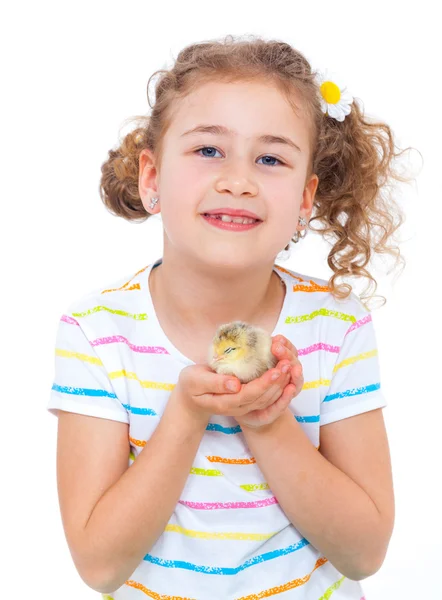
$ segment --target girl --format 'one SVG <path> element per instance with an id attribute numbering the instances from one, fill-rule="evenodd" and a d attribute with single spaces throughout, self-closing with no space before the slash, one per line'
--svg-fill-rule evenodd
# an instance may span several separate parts
<path id="1" fill-rule="evenodd" d="M 395 254 L 386 244 L 404 218 L 397 206 L 382 194 L 389 179 L 405 180 L 393 171 L 394 145 L 390 127 L 365 119 L 357 102 L 332 79 L 317 76 L 304 56 L 287 43 L 256 38 L 249 41 L 230 38 L 192 45 L 181 51 L 171 71 L 161 71 L 152 112 L 122 142 L 102 166 L 101 196 L 108 209 L 128 220 L 142 220 L 161 211 L 164 227 L 163 256 L 111 282 L 107 287 L 76 300 L 61 317 L 56 340 L 55 377 L 47 410 L 58 416 L 57 476 L 63 527 L 76 568 L 86 584 L 108 599 L 170 598 L 207 600 L 254 599 L 271 597 L 315 600 L 329 598 L 362 600 L 361 580 L 377 572 L 384 560 L 394 524 L 394 500 L 389 451 L 382 412 L 387 403 L 381 389 L 376 339 L 371 312 L 348 285 L 336 286 L 337 276 L 365 276 L 377 284 L 365 267 L 373 252 Z M 218 326 L 238 319 L 263 328 L 272 336 L 272 351 L 280 362 L 260 377 L 242 386 L 237 378 L 214 373 L 207 365 L 207 350 Z M 275 265 L 279 250 L 302 237 L 314 219 L 323 223 L 322 235 L 331 234 L 336 240 L 326 260 L 334 273 L 328 281 Z M 379 241 L 374 237 L 376 228 L 383 230 Z"/>

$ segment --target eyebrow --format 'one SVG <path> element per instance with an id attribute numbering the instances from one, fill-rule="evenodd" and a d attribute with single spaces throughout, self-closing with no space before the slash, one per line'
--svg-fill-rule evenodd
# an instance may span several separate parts
<path id="1" fill-rule="evenodd" d="M 199 133 L 208 133 L 216 135 L 237 135 L 236 131 L 220 125 L 208 125 L 202 124 L 183 133 L 180 137 L 183 137 L 187 135 Z M 301 153 L 301 148 L 289 138 L 283 135 L 263 134 L 257 137 L 258 141 L 270 144 L 284 144 L 292 147 Z"/>

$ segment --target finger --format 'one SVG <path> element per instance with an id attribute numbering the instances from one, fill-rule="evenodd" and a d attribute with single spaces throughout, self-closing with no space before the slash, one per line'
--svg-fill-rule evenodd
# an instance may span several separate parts
<path id="1" fill-rule="evenodd" d="M 247 414 L 252 413 L 260 412 L 264 411 L 277 400 L 282 393 L 281 385 L 274 385 L 262 396 L 258 399 L 253 402 L 239 408 L 237 412 L 238 413 L 232 416 L 243 416 Z"/>
<path id="2" fill-rule="evenodd" d="M 298 351 L 294 344 L 288 339 L 284 336 L 283 335 L 279 335 L 272 338 L 272 344 L 276 344 L 274 345 L 280 344 L 285 348 L 293 353 L 296 358 L 298 357 Z"/>
<path id="3" fill-rule="evenodd" d="M 293 386 L 287 386 L 284 390 L 282 394 L 276 396 L 273 402 L 265 408 L 261 410 L 254 411 L 256 415 L 263 423 L 272 422 L 288 407 L 292 398 L 293 394 Z"/>
<path id="4" fill-rule="evenodd" d="M 280 397 L 272 404 L 268 408 L 268 416 L 272 419 L 276 418 L 283 410 L 288 407 L 295 394 L 295 387 L 290 383 L 284 390 Z"/>
<path id="5" fill-rule="evenodd" d="M 240 412 L 237 414 L 242 415 L 255 410 L 260 410 L 266 407 L 275 401 L 275 400 L 290 380 L 290 372 L 286 373 L 281 373 L 279 378 L 265 385 L 269 386 L 264 389 L 263 393 L 259 394 L 256 392 L 250 398 L 248 395 L 243 397 L 238 406 Z M 250 389 L 250 383 L 246 385 L 248 386 L 248 394 Z M 265 381 L 266 377 L 264 375 L 261 379 Z"/>
<path id="6" fill-rule="evenodd" d="M 203 394 L 207 392 L 219 394 L 237 394 L 242 388 L 242 384 L 238 377 L 231 375 L 227 375 L 219 374 L 210 369 L 210 367 L 203 366 L 201 376 L 196 381 L 197 390 L 195 390 L 195 394 Z M 226 385 L 232 381 L 234 387 L 230 388 Z"/>

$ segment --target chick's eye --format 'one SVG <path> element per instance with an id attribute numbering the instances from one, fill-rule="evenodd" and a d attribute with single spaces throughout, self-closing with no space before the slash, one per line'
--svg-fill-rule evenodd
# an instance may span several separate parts
<path id="1" fill-rule="evenodd" d="M 234 347 L 230 347 L 228 348 L 223 352 L 226 354 L 230 353 L 231 351 L 235 349 Z"/>

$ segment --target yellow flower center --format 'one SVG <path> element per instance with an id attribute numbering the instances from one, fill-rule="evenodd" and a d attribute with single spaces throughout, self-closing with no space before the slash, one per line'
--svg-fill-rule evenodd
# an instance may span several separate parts
<path id="1" fill-rule="evenodd" d="M 323 97 L 327 103 L 332 104 L 336 104 L 339 102 L 341 95 L 339 87 L 334 83 L 329 81 L 325 81 L 321 86 L 321 92 Z"/>

